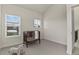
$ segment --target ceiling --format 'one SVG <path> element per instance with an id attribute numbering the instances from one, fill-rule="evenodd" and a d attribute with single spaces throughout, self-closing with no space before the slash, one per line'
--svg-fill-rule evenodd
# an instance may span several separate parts
<path id="1" fill-rule="evenodd" d="M 42 13 L 46 12 L 51 5 L 49 4 L 20 4 L 17 6 L 20 6 L 24 8 L 25 8 L 38 12 Z"/>

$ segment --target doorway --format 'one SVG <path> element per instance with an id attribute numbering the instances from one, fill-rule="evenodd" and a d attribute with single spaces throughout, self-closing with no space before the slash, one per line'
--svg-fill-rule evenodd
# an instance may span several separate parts
<path id="1" fill-rule="evenodd" d="M 77 5 L 73 7 L 72 10 L 72 19 L 74 23 L 73 24 L 73 28 L 75 29 L 71 29 L 75 32 L 73 32 L 74 34 L 74 41 L 73 46 L 74 48 L 72 54 L 77 55 L 79 55 L 79 5 Z"/>

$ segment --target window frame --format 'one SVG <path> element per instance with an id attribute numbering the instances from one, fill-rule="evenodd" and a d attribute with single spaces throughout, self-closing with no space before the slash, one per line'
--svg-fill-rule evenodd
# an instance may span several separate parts
<path id="1" fill-rule="evenodd" d="M 33 27 L 36 28 L 40 28 L 41 26 L 41 22 L 40 18 L 34 18 L 33 20 Z M 35 22 L 34 22 L 36 19 L 38 23 L 38 20 L 40 21 L 40 25 L 38 24 L 38 26 L 35 26 Z"/>
<path id="2" fill-rule="evenodd" d="M 5 36 L 6 38 L 11 37 L 20 37 L 21 33 L 21 16 L 18 16 L 19 18 L 19 34 L 17 35 L 7 36 L 7 16 L 16 16 L 18 15 L 11 15 L 5 14 Z"/>

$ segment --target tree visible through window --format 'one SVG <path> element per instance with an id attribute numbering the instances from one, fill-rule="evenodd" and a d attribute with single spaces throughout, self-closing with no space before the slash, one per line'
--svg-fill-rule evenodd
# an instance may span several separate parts
<path id="1" fill-rule="evenodd" d="M 20 17 L 18 16 L 11 15 L 7 15 L 6 18 L 6 35 L 9 36 L 19 35 L 20 33 Z"/>

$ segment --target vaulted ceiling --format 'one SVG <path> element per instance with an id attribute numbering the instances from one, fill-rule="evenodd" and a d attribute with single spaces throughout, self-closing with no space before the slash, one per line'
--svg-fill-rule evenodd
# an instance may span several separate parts
<path id="1" fill-rule="evenodd" d="M 52 4 L 20 4 L 17 6 L 20 6 L 24 8 L 25 8 L 38 12 L 42 13 L 46 12 L 51 5 Z"/>

